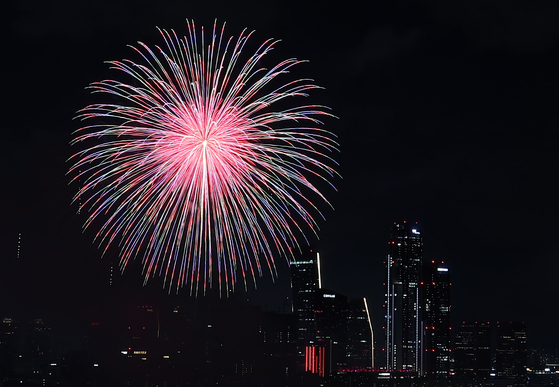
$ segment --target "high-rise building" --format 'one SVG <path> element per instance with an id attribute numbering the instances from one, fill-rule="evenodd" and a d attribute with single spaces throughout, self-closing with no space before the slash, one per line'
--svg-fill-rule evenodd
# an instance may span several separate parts
<path id="1" fill-rule="evenodd" d="M 301 253 L 294 262 L 291 262 L 291 284 L 293 308 L 293 312 L 297 317 L 297 344 L 298 366 L 301 371 L 306 363 L 305 356 L 314 352 L 306 350 L 316 338 L 316 327 L 315 312 L 317 309 L 317 293 L 321 286 L 320 280 L 319 253 L 312 248 L 308 248 Z"/>
<path id="2" fill-rule="evenodd" d="M 324 347 L 326 356 L 324 368 L 327 376 L 333 374 L 339 369 L 343 369 L 347 367 L 346 360 L 346 346 L 348 335 L 348 310 L 349 304 L 346 296 L 323 289 L 318 289 L 315 314 L 316 328 L 316 338 L 311 342 L 315 346 Z"/>
<path id="3" fill-rule="evenodd" d="M 450 342 L 450 333 L 451 329 L 450 322 L 450 276 L 448 268 L 444 266 L 444 262 L 439 262 L 432 260 L 423 265 L 422 281 L 421 279 L 423 301 L 422 306 L 423 311 L 422 320 L 424 334 L 423 337 L 423 372 L 429 379 L 443 382 L 449 378 L 450 374 L 450 357 L 451 353 Z"/>
<path id="4" fill-rule="evenodd" d="M 455 351 L 454 351 L 455 365 L 454 363 L 456 378 L 460 380 L 476 380 L 480 381 L 486 379 L 490 376 L 492 366 L 491 357 L 491 328 L 489 322 L 464 322 L 458 327 L 455 339 Z"/>
<path id="5" fill-rule="evenodd" d="M 291 281 L 293 312 L 297 319 L 297 367 L 299 371 L 304 371 L 323 376 L 333 375 L 340 370 L 362 371 L 373 367 L 373 348 L 372 326 L 367 305 L 365 299 L 349 301 L 346 296 L 322 288 L 320 269 L 320 254 L 312 248 L 308 248 L 291 263 Z"/>
<path id="6" fill-rule="evenodd" d="M 497 338 L 496 343 L 495 366 L 497 372 L 497 376 L 501 377 L 505 377 L 521 381 L 525 379 L 527 374 L 527 337 L 525 324 L 521 322 L 497 322 L 496 329 Z"/>
<path id="7" fill-rule="evenodd" d="M 355 299 L 350 302 L 348 312 L 347 333 L 346 356 L 346 368 L 360 370 L 371 368 L 375 365 L 373 363 L 374 357 L 373 350 L 374 346 L 373 339 L 372 328 L 366 299 Z"/>
<path id="8" fill-rule="evenodd" d="M 422 260 L 422 239 L 416 225 L 404 223 L 394 223 L 389 242 L 389 252 L 386 263 L 387 273 L 385 309 L 386 307 L 386 332 L 385 340 L 386 366 L 387 370 L 421 371 L 421 342 L 422 334 L 420 305 L 421 305 L 420 284 Z"/>
<path id="9" fill-rule="evenodd" d="M 291 283 L 293 307 L 293 312 L 297 318 L 297 339 L 298 371 L 305 371 L 323 376 L 332 375 L 339 370 L 348 369 L 357 370 L 370 369 L 372 365 L 372 328 L 365 300 L 355 300 L 349 303 L 346 296 L 322 288 L 320 269 L 320 257 L 317 251 L 309 247 L 291 265 Z"/>

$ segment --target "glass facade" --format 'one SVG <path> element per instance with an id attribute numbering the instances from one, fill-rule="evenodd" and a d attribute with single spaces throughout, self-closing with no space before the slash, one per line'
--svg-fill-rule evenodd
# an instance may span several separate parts
<path id="1" fill-rule="evenodd" d="M 422 242 L 421 235 L 416 226 L 405 222 L 393 224 L 389 246 L 389 252 L 386 263 L 387 273 L 385 309 L 386 307 L 386 340 L 385 344 L 386 362 L 386 369 L 391 370 L 420 371 L 421 359 L 421 337 L 422 333 L 420 315 L 420 283 L 422 260 Z"/>

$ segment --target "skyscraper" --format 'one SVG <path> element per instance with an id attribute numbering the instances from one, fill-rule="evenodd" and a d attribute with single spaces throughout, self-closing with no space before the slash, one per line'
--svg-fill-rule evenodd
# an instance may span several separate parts
<path id="1" fill-rule="evenodd" d="M 349 304 L 346 296 L 323 289 L 319 289 L 317 293 L 315 316 L 316 330 L 316 338 L 310 341 L 313 346 L 324 348 L 325 357 L 324 368 L 326 375 L 331 375 L 341 368 L 346 368 L 346 347 L 348 332 L 348 310 Z"/>
<path id="2" fill-rule="evenodd" d="M 366 298 L 351 300 L 348 311 L 347 333 L 346 356 L 346 367 L 349 369 L 365 369 L 374 367 L 373 361 L 374 357 L 373 351 L 374 345 L 372 328 Z"/>
<path id="3" fill-rule="evenodd" d="M 291 284 L 293 307 L 293 312 L 297 317 L 297 346 L 298 364 L 300 368 L 305 365 L 306 348 L 316 337 L 316 330 L 315 311 L 317 308 L 317 293 L 320 287 L 319 254 L 310 247 L 302 252 L 297 258 L 297 260 L 291 263 Z"/>
<path id="4" fill-rule="evenodd" d="M 423 264 L 423 270 L 421 283 L 422 287 L 422 301 L 423 349 L 423 363 L 422 372 L 432 380 L 434 379 L 446 385 L 444 381 L 448 379 L 450 374 L 450 311 L 451 307 L 450 302 L 450 276 L 448 268 L 444 266 L 444 262 L 439 262 L 432 260 Z"/>
<path id="5" fill-rule="evenodd" d="M 458 328 L 455 340 L 455 366 L 456 378 L 460 380 L 481 380 L 489 378 L 491 370 L 491 328 L 489 322 L 463 322 Z"/>
<path id="6" fill-rule="evenodd" d="M 497 333 L 495 364 L 498 377 L 505 377 L 519 381 L 525 381 L 527 373 L 527 337 L 525 324 L 521 322 L 498 322 L 496 327 Z"/>
<path id="7" fill-rule="evenodd" d="M 291 283 L 293 307 L 293 312 L 297 319 L 297 356 L 298 370 L 313 373 L 323 377 L 334 374 L 339 370 L 360 370 L 371 369 L 373 364 L 373 351 L 372 328 L 367 305 L 365 299 L 349 302 L 346 296 L 323 288 L 321 282 L 319 253 L 308 247 L 291 265 Z"/>
<path id="8" fill-rule="evenodd" d="M 385 309 L 386 307 L 386 340 L 385 344 L 386 362 L 386 368 L 390 370 L 421 371 L 421 339 L 422 333 L 420 307 L 421 303 L 420 284 L 422 260 L 422 242 L 421 235 L 416 226 L 404 222 L 402 223 L 394 223 L 389 242 L 389 252 L 386 263 L 387 273 Z"/>

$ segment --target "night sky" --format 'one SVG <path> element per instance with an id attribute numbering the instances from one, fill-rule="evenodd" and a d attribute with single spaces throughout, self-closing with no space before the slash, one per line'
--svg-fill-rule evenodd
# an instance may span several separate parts
<path id="1" fill-rule="evenodd" d="M 85 87 L 90 83 L 113 76 L 104 61 L 133 57 L 132 50 L 125 46 L 139 40 L 151 45 L 163 43 L 155 26 L 186 33 L 186 19 L 194 19 L 197 25 L 210 27 L 215 19 L 227 22 L 226 35 L 238 35 L 243 28 L 256 31 L 250 41 L 257 44 L 269 38 L 281 39 L 273 54 L 279 59 L 294 57 L 311 61 L 299 67 L 297 75 L 310 77 L 326 89 L 313 92 L 309 101 L 330 106 L 338 119 L 327 119 L 325 128 L 338 135 L 342 153 L 335 155 L 342 178 L 333 181 L 337 189 L 324 191 L 336 210 L 321 206 L 327 221 L 321 221 L 318 245 L 322 259 L 324 287 L 353 298 L 368 296 L 377 335 L 383 323 L 384 262 L 392 222 L 416 222 L 424 237 L 424 258 L 446 261 L 452 276 L 452 321 L 525 321 L 531 347 L 559 347 L 557 328 L 559 289 L 558 199 L 559 139 L 557 54 L 559 31 L 559 3 L 552 1 L 377 1 L 365 7 L 363 2 L 342 1 L 337 3 L 290 1 L 243 2 L 129 1 L 11 1 L 2 48 L 3 53 L 2 181 L 0 208 L 0 317 L 14 315 L 79 320 L 105 298 L 109 264 L 116 251 L 103 258 L 92 242 L 93 232 L 81 232 L 82 219 L 70 203 L 77 188 L 66 175 L 73 150 L 68 143 L 80 123 L 72 120 L 77 110 L 94 101 Z M 287 265 L 279 260 L 280 277 L 274 286 L 266 279 L 248 296 L 269 308 L 277 308 L 278 300 L 289 294 Z M 144 292 L 137 264 L 129 269 L 129 293 Z M 22 234 L 20 257 L 16 259 L 18 234 Z"/>

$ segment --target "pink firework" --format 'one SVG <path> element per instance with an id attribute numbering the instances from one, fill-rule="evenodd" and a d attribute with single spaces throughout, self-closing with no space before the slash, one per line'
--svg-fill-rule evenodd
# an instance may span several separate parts
<path id="1" fill-rule="evenodd" d="M 189 286 L 191 295 L 212 286 L 217 276 L 219 287 L 227 293 L 233 290 L 240 275 L 246 289 L 248 277 L 255 283 L 266 265 L 273 276 L 277 275 L 273 257 L 291 258 L 305 232 L 316 232 L 318 226 L 310 213 L 321 214 L 308 197 L 313 196 L 329 203 L 309 178 L 330 182 L 335 173 L 334 162 L 324 154 L 338 149 L 333 134 L 320 128 L 319 117 L 330 115 L 325 107 L 314 105 L 295 106 L 275 111 L 278 102 L 305 96 L 308 90 L 317 88 L 309 79 L 300 79 L 272 86 L 301 60 L 288 59 L 268 70 L 258 64 L 277 42 L 268 39 L 245 63 L 241 62 L 243 48 L 251 34 L 225 39 L 223 26 L 219 32 L 215 24 L 210 40 L 206 43 L 203 29 L 198 36 L 193 22 L 188 22 L 188 36 L 181 38 L 173 31 L 159 30 L 166 44 L 153 50 L 141 42 L 135 50 L 141 57 L 141 63 L 126 60 L 109 62 L 113 68 L 127 76 L 129 83 L 106 79 L 89 85 L 94 93 L 109 93 L 108 100 L 122 103 L 92 104 L 80 111 L 77 117 L 95 122 L 78 130 L 72 144 L 89 143 L 93 144 L 73 156 L 74 164 L 70 169 L 81 186 L 74 200 L 89 211 L 84 227 L 101 222 L 96 237 L 105 250 L 111 245 L 119 244 L 122 270 L 132 259 L 142 258 L 145 280 L 156 274 L 165 276 L 165 286 Z"/>

